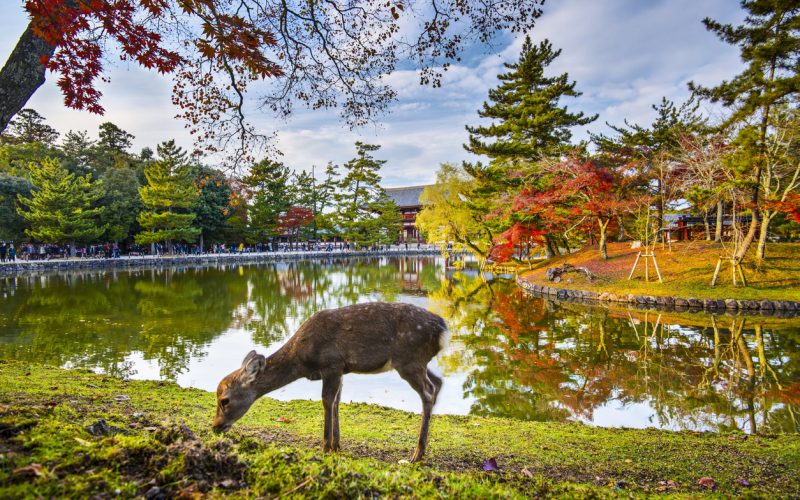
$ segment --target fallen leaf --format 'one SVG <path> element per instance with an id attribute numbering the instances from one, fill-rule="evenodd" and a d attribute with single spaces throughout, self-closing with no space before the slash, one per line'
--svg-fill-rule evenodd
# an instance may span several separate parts
<path id="1" fill-rule="evenodd" d="M 292 421 L 291 418 L 283 416 L 276 418 L 276 422 L 289 423 Z"/>
<path id="2" fill-rule="evenodd" d="M 410 463 L 409 460 L 403 459 L 402 459 L 398 461 L 398 464 L 405 465 Z"/>
<path id="3" fill-rule="evenodd" d="M 737 478 L 735 481 L 736 484 L 740 486 L 748 488 L 751 487 L 751 482 L 750 484 L 748 480 L 741 478 Z"/>
<path id="4" fill-rule="evenodd" d="M 530 478 L 532 478 L 534 477 L 533 473 L 526 468 L 523 468 L 521 472 L 524 475 Z"/>
<path id="5" fill-rule="evenodd" d="M 122 394 L 117 396 L 113 399 L 116 401 L 130 401 L 130 397 L 126 395 Z"/>
<path id="6" fill-rule="evenodd" d="M 628 464 L 629 464 L 633 462 L 632 459 L 628 458 L 623 461 Z"/>
<path id="7" fill-rule="evenodd" d="M 712 490 L 716 487 L 716 483 L 714 479 L 710 477 L 702 477 L 698 480 L 697 484 L 702 487 Z"/>
<path id="8" fill-rule="evenodd" d="M 483 462 L 482 467 L 484 471 L 499 471 L 499 468 L 495 457 L 488 459 Z"/>
<path id="9" fill-rule="evenodd" d="M 43 477 L 45 474 L 43 467 L 41 464 L 34 463 L 29 465 L 17 468 L 12 471 L 12 476 L 37 477 Z"/>
<path id="10" fill-rule="evenodd" d="M 672 480 L 668 480 L 664 481 L 659 481 L 658 485 L 656 489 L 657 492 L 664 492 L 677 490 L 679 488 L 679 484 Z"/>
<path id="11" fill-rule="evenodd" d="M 91 446 L 91 443 L 87 441 L 77 437 L 74 437 L 74 440 L 80 444 L 84 446 Z"/>

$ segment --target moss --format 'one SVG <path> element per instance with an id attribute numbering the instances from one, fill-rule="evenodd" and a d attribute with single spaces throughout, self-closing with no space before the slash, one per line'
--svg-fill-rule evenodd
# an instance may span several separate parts
<path id="1" fill-rule="evenodd" d="M 220 436 L 209 432 L 214 405 L 214 394 L 154 381 L 124 381 L 76 370 L 72 371 L 19 362 L 0 362 L 0 497 L 141 495 L 160 491 L 166 495 L 271 496 L 286 494 L 339 497 L 407 496 L 477 497 L 584 496 L 612 497 L 663 492 L 686 496 L 707 492 L 697 481 L 704 476 L 714 478 L 717 493 L 728 495 L 795 496 L 800 492 L 800 435 L 756 436 L 647 430 L 593 428 L 581 424 L 523 422 L 510 419 L 436 415 L 433 420 L 429 455 L 424 465 L 398 464 L 413 451 L 419 415 L 365 404 L 342 404 L 342 454 L 326 455 L 320 452 L 321 410 L 319 402 L 301 401 L 282 402 L 263 397 L 230 433 Z M 500 472 L 483 472 L 481 463 L 492 456 L 497 458 Z M 87 428 L 103 418 L 105 434 L 92 435 Z"/>

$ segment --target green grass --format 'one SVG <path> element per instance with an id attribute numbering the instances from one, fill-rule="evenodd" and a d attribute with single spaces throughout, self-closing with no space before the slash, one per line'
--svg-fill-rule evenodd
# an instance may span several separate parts
<path id="1" fill-rule="evenodd" d="M 800 435 L 764 436 L 594 428 L 579 424 L 522 422 L 508 419 L 435 415 L 432 426 L 429 455 L 424 464 L 400 464 L 413 450 L 419 415 L 365 404 L 342 404 L 342 453 L 325 456 L 319 449 L 323 413 L 319 402 L 303 401 L 281 402 L 263 397 L 230 433 L 220 436 L 209 432 L 214 406 L 214 394 L 157 381 L 124 381 L 79 370 L 72 371 L 20 362 L 0 362 L 0 498 L 45 497 L 138 496 L 156 488 L 167 495 L 256 496 L 276 497 L 286 493 L 315 497 L 540 497 L 614 497 L 664 492 L 685 497 L 709 492 L 697 482 L 702 476 L 715 479 L 715 493 L 727 495 L 800 496 Z M 102 418 L 116 434 L 93 436 L 86 428 Z M 495 456 L 501 471 L 483 472 L 481 462 Z"/>
<path id="2" fill-rule="evenodd" d="M 767 249 L 767 258 L 758 267 L 751 254 L 743 265 L 749 287 L 733 287 L 730 265 L 724 262 L 716 286 L 712 288 L 710 284 L 719 256 L 724 253 L 723 248 L 717 244 L 701 241 L 673 243 L 672 250 L 664 249 L 659 245 L 655 248 L 656 257 L 664 282 L 659 284 L 651 260 L 650 265 L 649 282 L 644 280 L 644 258 L 640 261 L 633 278 L 629 282 L 628 277 L 640 249 L 630 249 L 630 243 L 612 243 L 608 245 L 609 260 L 603 261 L 600 257 L 597 248 L 586 248 L 572 254 L 537 262 L 533 270 L 523 273 L 523 278 L 535 284 L 564 288 L 623 294 L 666 296 L 678 298 L 765 300 L 781 300 L 800 301 L 800 244 L 794 243 L 770 244 Z M 564 263 L 587 268 L 599 277 L 591 284 L 583 275 L 569 274 L 558 284 L 547 281 L 545 274 L 547 268 L 558 266 Z"/>

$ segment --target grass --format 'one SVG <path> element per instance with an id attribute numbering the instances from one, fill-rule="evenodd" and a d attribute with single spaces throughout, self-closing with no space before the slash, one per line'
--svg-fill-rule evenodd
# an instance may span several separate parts
<path id="1" fill-rule="evenodd" d="M 343 453 L 323 455 L 319 447 L 322 414 L 320 402 L 302 401 L 281 402 L 263 397 L 231 432 L 220 437 L 208 429 L 214 407 L 214 394 L 157 381 L 125 381 L 80 370 L 65 370 L 22 362 L 0 362 L 0 498 L 49 497 L 167 496 L 196 497 L 203 495 L 244 497 L 293 495 L 315 497 L 454 497 L 458 498 L 529 497 L 617 497 L 658 493 L 691 497 L 712 492 L 706 478 L 712 478 L 716 495 L 800 496 L 800 435 L 766 436 L 594 428 L 579 424 L 523 422 L 509 419 L 436 415 L 432 424 L 429 456 L 423 464 L 398 464 L 412 453 L 419 415 L 365 404 L 343 404 L 341 413 Z M 500 471 L 484 472 L 481 465 L 487 458 L 496 458 Z M 102 418 L 107 426 L 94 436 L 88 429 Z"/>
<path id="2" fill-rule="evenodd" d="M 523 278 L 535 284 L 574 289 L 621 294 L 668 296 L 679 298 L 763 300 L 781 300 L 800 301 L 800 244 L 795 243 L 771 244 L 767 247 L 767 257 L 760 268 L 756 268 L 752 256 L 743 265 L 749 287 L 732 287 L 730 264 L 724 263 L 716 286 L 712 288 L 710 284 L 718 258 L 724 252 L 721 246 L 708 242 L 693 241 L 673 243 L 672 250 L 656 247 L 655 253 L 664 284 L 658 282 L 651 261 L 650 266 L 650 282 L 644 281 L 644 261 L 640 261 L 633 279 L 627 281 L 639 249 L 630 249 L 630 243 L 609 243 L 608 248 L 609 259 L 603 262 L 596 247 L 583 249 L 575 253 L 537 262 L 532 270 L 523 274 Z M 545 274 L 547 269 L 564 263 L 587 268 L 599 277 L 593 283 L 580 274 L 568 274 L 557 284 L 547 281 Z"/>

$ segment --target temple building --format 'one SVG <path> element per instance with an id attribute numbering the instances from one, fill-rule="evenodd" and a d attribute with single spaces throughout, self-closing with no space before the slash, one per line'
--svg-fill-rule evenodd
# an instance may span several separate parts
<path id="1" fill-rule="evenodd" d="M 420 232 L 416 229 L 416 217 L 422 207 L 420 200 L 420 196 L 426 185 L 421 185 L 417 186 L 413 186 L 390 188 L 385 188 L 386 194 L 393 199 L 395 203 L 399 208 L 402 216 L 403 224 L 403 228 L 401 234 L 401 241 L 409 243 L 413 242 L 418 243 L 423 242 Z"/>

